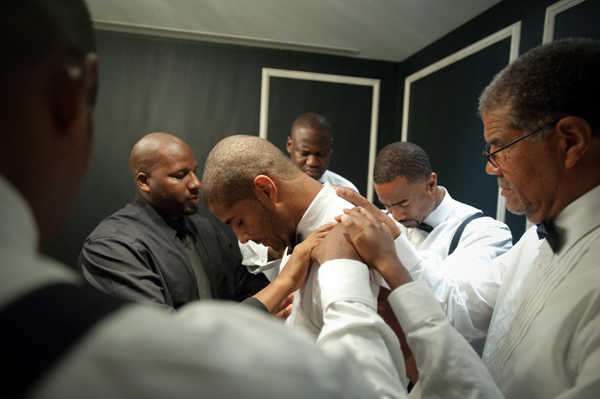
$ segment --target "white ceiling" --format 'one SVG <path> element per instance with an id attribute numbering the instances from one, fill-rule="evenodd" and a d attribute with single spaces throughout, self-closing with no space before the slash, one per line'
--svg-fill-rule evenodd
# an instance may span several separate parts
<path id="1" fill-rule="evenodd" d="M 499 2 L 501 0 L 86 0 L 97 28 L 103 29 L 209 41 L 345 55 L 360 58 L 399 62 L 407 58 Z"/>

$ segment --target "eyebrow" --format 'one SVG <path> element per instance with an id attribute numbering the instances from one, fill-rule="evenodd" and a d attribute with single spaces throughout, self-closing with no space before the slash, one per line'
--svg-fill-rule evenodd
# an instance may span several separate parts
<path id="1" fill-rule="evenodd" d="M 381 201 L 380 202 L 385 206 L 390 206 L 390 207 L 394 206 L 401 205 L 409 201 L 409 199 L 404 199 L 400 201 L 393 204 L 387 204 Z"/>
<path id="2" fill-rule="evenodd" d="M 192 168 L 190 168 L 184 167 L 179 169 L 172 173 L 177 173 L 189 171 L 194 171 L 198 169 L 199 167 L 199 165 L 197 165 Z"/>
<path id="3" fill-rule="evenodd" d="M 488 141 L 486 139 L 486 143 L 490 145 L 500 146 L 504 145 L 502 143 L 506 141 L 496 137 Z"/>

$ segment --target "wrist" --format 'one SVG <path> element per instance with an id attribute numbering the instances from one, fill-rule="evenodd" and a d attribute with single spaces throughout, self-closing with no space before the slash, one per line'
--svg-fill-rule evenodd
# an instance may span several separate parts
<path id="1" fill-rule="evenodd" d="M 413 281 L 411 275 L 396 256 L 392 257 L 387 257 L 382 261 L 377 263 L 374 268 L 378 271 L 390 287 L 392 291 L 400 286 Z"/>

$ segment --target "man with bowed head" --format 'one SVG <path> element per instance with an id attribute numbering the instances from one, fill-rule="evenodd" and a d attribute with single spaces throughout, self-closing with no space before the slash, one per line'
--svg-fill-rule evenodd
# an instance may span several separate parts
<path id="1" fill-rule="evenodd" d="M 358 192 L 356 186 L 348 180 L 336 173 L 328 170 L 330 159 L 333 152 L 333 140 L 330 122 L 326 117 L 313 112 L 302 114 L 295 119 L 291 128 L 291 132 L 286 141 L 286 149 L 294 163 L 305 173 L 316 180 L 322 183 L 328 182 L 329 184 L 350 188 Z"/>
<path id="2" fill-rule="evenodd" d="M 212 149 L 206 161 L 203 176 L 203 198 L 208 209 L 225 224 L 231 226 L 241 243 L 250 240 L 267 245 L 278 251 L 285 251 L 281 277 L 286 271 L 299 246 L 312 230 L 341 214 L 350 204 L 338 197 L 330 184 L 323 185 L 300 171 L 291 160 L 271 143 L 259 137 L 239 135 L 225 138 Z M 310 265 L 304 284 L 295 294 L 292 314 L 285 322 L 293 328 L 307 331 L 320 343 L 324 337 L 339 337 L 359 358 L 369 381 L 391 396 L 395 396 L 407 386 L 403 356 L 398 338 L 387 324 L 376 313 L 380 276 L 376 273 L 371 274 L 341 233 L 341 226 L 337 227 L 324 239 L 323 243 L 312 250 L 312 259 L 319 263 Z M 451 359 L 461 364 L 467 359 L 476 359 L 477 355 L 451 326 L 435 302 L 436 312 L 435 328 L 426 322 L 418 323 L 427 331 L 419 331 L 417 341 L 441 341 L 454 343 L 437 349 L 436 358 Z M 378 258 L 384 262 L 399 262 L 390 236 L 387 240 L 374 237 L 368 246 L 375 252 L 392 255 L 392 259 Z M 423 367 L 420 372 L 437 374 L 437 387 L 431 390 L 441 389 L 440 378 L 446 381 L 455 380 L 455 373 L 440 374 L 441 369 L 448 369 L 446 362 L 432 362 L 429 367 Z M 483 366 L 476 368 L 467 367 L 470 377 L 482 374 Z M 457 392 L 465 393 L 464 389 L 477 391 L 478 384 L 464 384 Z M 419 357 L 428 358 L 434 355 L 421 351 Z M 417 310 L 413 320 L 423 317 Z M 347 315 L 339 312 L 343 309 L 349 310 Z M 447 350 L 458 355 L 450 357 Z M 422 345 L 421 350 L 434 346 Z M 293 249 L 291 257 L 286 253 Z"/>
<path id="3" fill-rule="evenodd" d="M 292 161 L 305 173 L 322 184 L 327 183 L 334 185 L 351 188 L 357 192 L 359 191 L 353 183 L 336 173 L 327 169 L 333 152 L 333 140 L 330 123 L 325 116 L 312 112 L 300 114 L 294 121 L 291 128 L 291 132 L 286 141 L 286 149 Z M 263 272 L 271 281 L 279 273 L 282 254 L 266 246 L 249 241 L 244 243 L 238 242 L 243 258 L 242 264 L 246 266 L 250 272 L 255 273 Z"/>
<path id="4" fill-rule="evenodd" d="M 398 256 L 415 280 L 427 282 L 453 325 L 466 339 L 472 342 L 485 337 L 493 307 L 488 296 L 482 290 L 489 280 L 485 266 L 493 259 L 509 250 L 512 245 L 512 237 L 509 229 L 505 224 L 483 215 L 482 211 L 454 199 L 446 188 L 438 185 L 437 174 L 432 170 L 429 158 L 424 150 L 415 144 L 406 142 L 396 142 L 386 146 L 377 155 L 374 167 L 374 187 L 380 202 L 384 205 L 389 215 L 398 223 L 401 234 L 396 241 Z"/>

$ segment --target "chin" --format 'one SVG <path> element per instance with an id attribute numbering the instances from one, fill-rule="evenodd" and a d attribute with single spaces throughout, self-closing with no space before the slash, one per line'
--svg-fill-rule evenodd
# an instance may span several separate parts
<path id="1" fill-rule="evenodd" d="M 305 175 L 306 174 L 312 178 L 316 180 L 320 179 L 322 177 L 323 173 L 309 171 L 305 171 Z"/>
<path id="2" fill-rule="evenodd" d="M 183 210 L 182 214 L 185 216 L 193 215 L 193 214 L 197 213 L 198 209 L 198 207 L 195 207 L 191 208 L 187 208 Z"/>
<path id="3" fill-rule="evenodd" d="M 285 250 L 287 247 L 288 246 L 283 246 L 278 244 L 276 245 L 270 246 L 273 250 L 277 252 L 281 252 Z M 264 246 L 264 243 L 263 244 Z"/>

